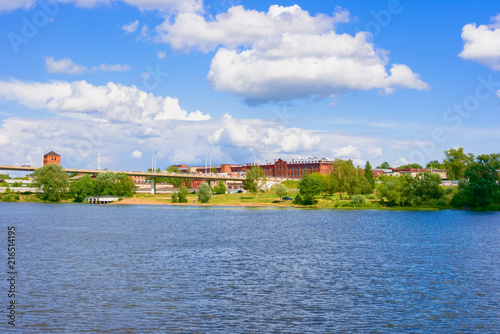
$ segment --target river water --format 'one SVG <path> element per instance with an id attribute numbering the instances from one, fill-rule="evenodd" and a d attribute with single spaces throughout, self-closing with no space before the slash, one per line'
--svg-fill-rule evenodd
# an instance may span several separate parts
<path id="1" fill-rule="evenodd" d="M 456 211 L 422 212 L 303 210 L 287 209 L 209 208 L 154 206 L 108 206 L 68 204 L 0 203 L 0 220 L 4 243 L 1 253 L 2 278 L 7 277 L 7 226 L 16 226 L 16 329 L 23 333 L 307 333 L 500 333 L 500 214 Z M 0 331 L 13 329 L 7 324 L 8 282 L 3 278 L 0 290 L 2 306 Z"/>

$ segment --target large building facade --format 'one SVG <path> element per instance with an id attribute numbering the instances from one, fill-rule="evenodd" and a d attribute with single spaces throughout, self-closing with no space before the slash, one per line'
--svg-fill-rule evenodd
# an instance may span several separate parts
<path id="1" fill-rule="evenodd" d="M 258 166 L 262 168 L 267 177 L 277 178 L 300 179 L 305 172 L 309 173 L 309 174 L 317 172 L 326 175 L 333 171 L 333 161 L 325 159 L 309 158 L 311 159 L 293 159 L 290 161 L 286 161 L 281 159 L 277 159 L 273 162 L 259 163 L 235 164 L 223 164 L 215 166 L 200 166 L 190 167 L 187 165 L 176 165 L 180 172 L 189 174 L 192 173 L 210 173 L 211 171 L 230 175 L 232 174 L 237 175 L 244 174 L 254 166 Z"/>

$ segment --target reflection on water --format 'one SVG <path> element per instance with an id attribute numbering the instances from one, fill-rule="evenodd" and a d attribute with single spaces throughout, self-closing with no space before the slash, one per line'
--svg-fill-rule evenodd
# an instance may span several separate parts
<path id="1" fill-rule="evenodd" d="M 277 332 L 296 333 L 319 332 L 366 332 L 491 333 L 500 332 L 500 247 L 500 214 L 482 214 L 450 211 L 424 212 L 261 210 L 207 208 L 202 209 L 144 206 L 51 205 L 23 203 L 0 203 L 2 229 L 14 224 L 18 231 L 19 290 L 17 327 L 23 332 L 78 333 L 135 333 L 184 332 L 220 333 Z"/>

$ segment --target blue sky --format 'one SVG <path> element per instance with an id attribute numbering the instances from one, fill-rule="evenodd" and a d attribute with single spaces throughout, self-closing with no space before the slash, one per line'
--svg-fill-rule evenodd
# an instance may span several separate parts
<path id="1" fill-rule="evenodd" d="M 150 167 L 152 152 L 157 151 L 157 166 L 163 168 L 176 163 L 203 165 L 208 154 L 214 164 L 314 157 L 351 159 L 362 167 L 368 159 L 373 166 L 387 160 L 393 167 L 413 161 L 425 165 L 429 160 L 443 160 L 443 151 L 453 147 L 464 147 L 466 151 L 476 154 L 499 152 L 500 125 L 500 7 L 497 1 L 439 1 L 327 1 L 163 0 L 63 0 L 59 1 L 13 0 L 0 2 L 0 92 L 0 164 L 41 164 L 41 153 L 53 150 L 60 153 L 64 167 L 96 168 L 99 148 L 101 153 L 101 166 L 113 170 L 144 170 Z"/>

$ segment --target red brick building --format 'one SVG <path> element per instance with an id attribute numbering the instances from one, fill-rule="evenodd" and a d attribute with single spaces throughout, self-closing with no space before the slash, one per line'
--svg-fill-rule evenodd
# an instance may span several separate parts
<path id="1" fill-rule="evenodd" d="M 43 156 L 43 166 L 50 164 L 56 164 L 61 165 L 61 156 L 53 151 L 51 151 Z"/>
<path id="2" fill-rule="evenodd" d="M 224 164 L 216 166 L 202 166 L 190 167 L 186 165 L 181 165 L 177 166 L 182 173 L 210 173 L 211 168 L 215 168 L 217 173 L 232 174 L 237 175 L 245 173 L 254 166 L 260 166 L 264 171 L 267 177 L 278 178 L 289 178 L 300 179 L 304 172 L 313 173 L 318 172 L 326 175 L 332 172 L 333 168 L 332 161 L 325 159 L 309 158 L 311 159 L 293 159 L 289 161 L 278 159 L 273 162 L 260 163 L 234 164 Z"/>

